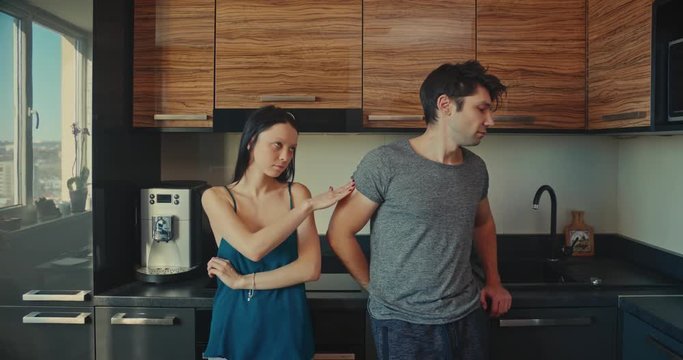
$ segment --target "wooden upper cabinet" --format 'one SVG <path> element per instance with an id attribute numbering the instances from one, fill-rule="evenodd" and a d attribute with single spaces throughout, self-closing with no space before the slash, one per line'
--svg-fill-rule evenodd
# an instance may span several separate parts
<path id="1" fill-rule="evenodd" d="M 620 128 L 650 126 L 651 112 L 650 102 L 651 86 L 651 59 L 650 55 L 651 43 L 652 0 L 588 0 L 588 108 L 590 129 Z"/>
<path id="2" fill-rule="evenodd" d="M 586 116 L 585 93 L 585 0 L 477 0 L 477 58 L 484 66 L 488 66 L 491 73 L 499 77 L 508 87 L 507 96 L 494 114 L 495 128 L 550 129 L 584 129 Z"/>
<path id="3" fill-rule="evenodd" d="M 361 83 L 362 9 L 360 0 L 303 0 L 281 1 L 259 0 L 217 0 L 216 15 L 216 108 L 256 108 L 273 103 L 286 108 L 348 109 L 361 107 Z"/>
<path id="4" fill-rule="evenodd" d="M 135 0 L 134 5 L 133 85 L 133 124 L 137 127 L 212 127 L 214 80 L 214 0 Z M 170 118 L 176 120 L 159 120 Z"/>
<path id="5" fill-rule="evenodd" d="M 381 0 L 363 0 L 363 119 L 365 127 L 376 128 L 416 128 L 425 127 L 422 108 L 419 97 L 420 86 L 429 73 L 443 63 L 455 63 L 475 58 L 475 0 L 435 0 L 413 1 Z"/>

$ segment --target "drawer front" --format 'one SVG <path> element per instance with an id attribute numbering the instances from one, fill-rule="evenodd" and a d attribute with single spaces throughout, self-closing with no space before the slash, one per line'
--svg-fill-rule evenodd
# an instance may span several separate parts
<path id="1" fill-rule="evenodd" d="M 94 359 L 94 325 L 93 318 L 94 312 L 92 307 L 28 307 L 0 306 L 0 359 L 13 359 L 17 360 L 40 359 L 83 360 Z"/>
<path id="2" fill-rule="evenodd" d="M 560 360 L 586 359 L 603 360 L 616 359 L 617 319 L 617 313 L 616 308 L 536 308 L 534 309 L 513 309 L 500 319 L 493 320 L 491 346 L 492 359 L 496 360 L 500 359 L 541 360 L 549 359 Z"/>
<path id="3" fill-rule="evenodd" d="M 97 360 L 136 359 L 160 360 L 177 359 L 193 359 L 195 347 L 195 324 L 194 309 L 170 308 L 101 307 L 96 308 L 97 354 Z"/>
<path id="4" fill-rule="evenodd" d="M 683 360 L 683 343 L 679 342 L 631 314 L 625 313 L 623 317 L 622 352 L 622 360 L 637 360 L 641 359 L 656 360 Z"/>
<path id="5" fill-rule="evenodd" d="M 92 212 L 80 213 L 32 225 L 10 232 L 0 232 L 0 295 L 0 305 L 34 306 L 88 306 L 90 303 L 83 303 L 83 296 L 75 296 L 70 300 L 68 295 L 74 295 L 82 291 L 90 292 L 93 287 L 92 234 Z M 67 295 L 52 297 L 56 303 L 44 296 L 35 297 L 31 300 L 25 300 L 23 295 L 32 291 L 44 295 Z"/>

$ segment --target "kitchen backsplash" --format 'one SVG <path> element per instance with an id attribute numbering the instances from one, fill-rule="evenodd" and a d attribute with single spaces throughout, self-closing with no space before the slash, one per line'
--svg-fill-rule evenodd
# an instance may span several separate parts
<path id="1" fill-rule="evenodd" d="M 499 233 L 516 234 L 549 232 L 550 202 L 546 194 L 541 200 L 540 209 L 535 211 L 530 208 L 534 193 L 540 185 L 549 184 L 556 190 L 558 201 L 558 233 L 571 220 L 570 211 L 576 209 L 584 210 L 586 222 L 594 226 L 596 232 L 608 233 L 617 232 L 617 182 L 619 143 L 612 137 L 573 135 L 508 135 L 492 134 L 479 145 L 470 149 L 486 160 L 490 175 L 489 197 Z M 377 146 L 415 135 L 408 134 L 300 134 L 296 165 L 296 181 L 306 184 L 313 194 L 324 191 L 330 185 L 336 186 L 345 182 L 352 174 L 363 155 Z M 162 178 L 166 180 L 175 179 L 203 179 L 214 185 L 229 183 L 232 177 L 240 134 L 164 133 L 162 139 Z M 320 233 L 326 232 L 332 209 L 316 212 L 316 222 Z M 368 233 L 370 227 L 366 226 L 361 233 Z"/>
<path id="2" fill-rule="evenodd" d="M 674 136 L 650 136 L 620 139 L 618 148 L 617 207 L 619 213 L 617 225 L 618 233 L 623 235 L 678 254 L 683 254 L 683 185 L 683 135 Z"/>

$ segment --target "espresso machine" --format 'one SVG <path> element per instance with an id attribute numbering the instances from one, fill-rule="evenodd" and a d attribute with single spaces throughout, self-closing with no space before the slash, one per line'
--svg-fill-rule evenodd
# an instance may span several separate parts
<path id="1" fill-rule="evenodd" d="M 139 280 L 156 283 L 160 283 L 185 279 L 202 272 L 205 267 L 206 260 L 210 257 L 210 244 L 214 244 L 210 232 L 207 220 L 201 206 L 201 195 L 208 186 L 204 181 L 165 181 L 153 187 L 141 189 L 140 194 L 139 222 L 140 234 L 140 264 L 136 271 L 136 276 Z"/>

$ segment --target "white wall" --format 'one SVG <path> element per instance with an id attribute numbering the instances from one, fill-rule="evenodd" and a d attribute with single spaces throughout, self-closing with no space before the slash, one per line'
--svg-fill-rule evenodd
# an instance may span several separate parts
<path id="1" fill-rule="evenodd" d="M 618 231 L 616 214 L 618 142 L 610 137 L 587 136 L 513 135 L 489 135 L 480 146 L 470 148 L 487 162 L 490 175 L 489 197 L 499 233 L 544 233 L 549 230 L 550 204 L 548 195 L 544 193 L 539 211 L 531 210 L 533 195 L 540 185 L 549 184 L 556 190 L 558 201 L 558 233 L 570 222 L 570 210 L 584 210 L 586 222 L 594 227 L 596 232 L 606 233 Z M 314 194 L 325 191 L 330 184 L 334 186 L 344 183 L 352 174 L 363 155 L 373 148 L 383 144 L 414 135 L 365 134 L 302 134 L 299 139 L 296 163 L 296 180 L 307 185 Z M 204 179 L 215 185 L 231 182 L 240 134 L 182 134 L 166 133 L 162 140 L 162 179 Z M 316 212 L 316 220 L 320 234 L 326 231 L 331 210 Z"/>
<path id="2" fill-rule="evenodd" d="M 683 135 L 675 136 L 650 136 L 618 140 L 618 156 L 619 160 L 617 205 L 619 212 L 617 230 L 621 234 L 679 254 L 683 254 Z"/>

